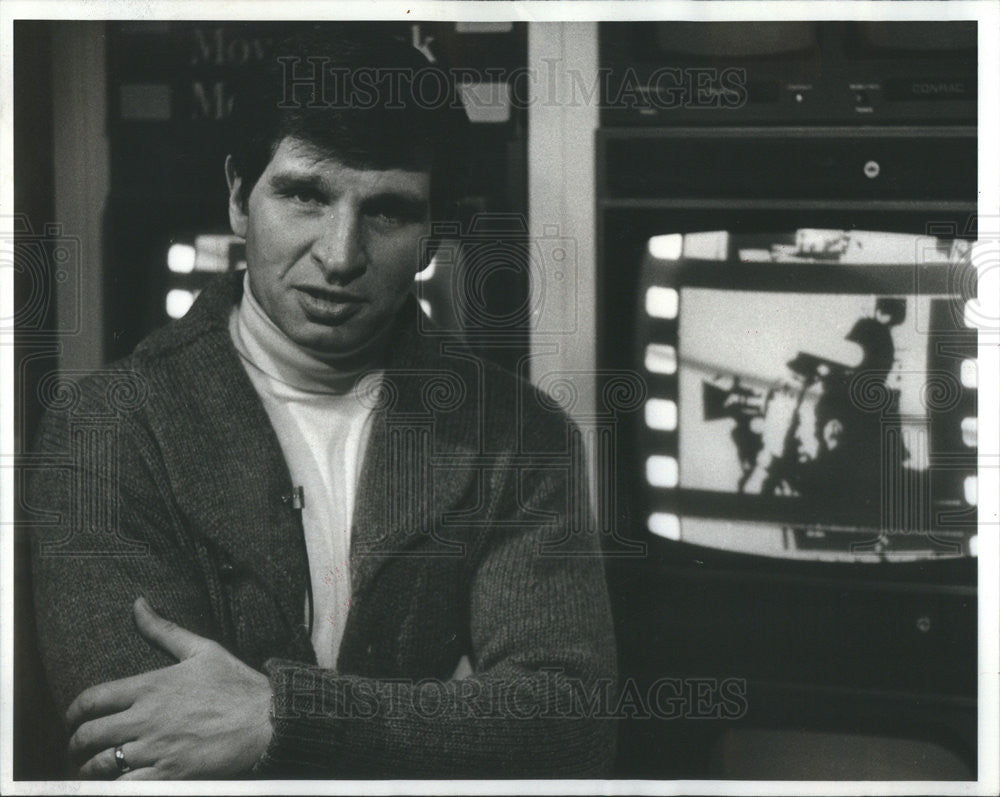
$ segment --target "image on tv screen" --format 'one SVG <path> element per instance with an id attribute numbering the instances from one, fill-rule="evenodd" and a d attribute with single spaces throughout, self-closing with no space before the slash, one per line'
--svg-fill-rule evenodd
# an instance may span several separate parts
<path id="1" fill-rule="evenodd" d="M 678 396 L 678 486 L 684 490 L 747 496 L 766 504 L 793 503 L 806 508 L 819 526 L 827 519 L 830 528 L 931 530 L 943 512 L 968 505 L 959 473 L 935 473 L 934 458 L 961 431 L 960 363 L 934 342 L 951 326 L 951 300 L 946 297 L 741 291 L 689 286 L 680 290 Z"/>

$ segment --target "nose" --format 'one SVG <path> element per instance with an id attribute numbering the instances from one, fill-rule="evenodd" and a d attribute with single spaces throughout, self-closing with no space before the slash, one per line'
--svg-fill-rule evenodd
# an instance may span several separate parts
<path id="1" fill-rule="evenodd" d="M 320 222 L 321 228 L 313 243 L 311 252 L 313 260 L 319 267 L 327 281 L 346 283 L 363 272 L 366 266 L 366 256 L 362 245 L 360 215 L 357 210 L 347 203 L 338 203 Z"/>

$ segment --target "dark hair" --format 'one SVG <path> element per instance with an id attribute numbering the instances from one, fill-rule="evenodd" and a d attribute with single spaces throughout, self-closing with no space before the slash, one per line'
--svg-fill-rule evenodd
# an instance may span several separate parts
<path id="1" fill-rule="evenodd" d="M 295 137 L 353 168 L 390 168 L 429 169 L 431 173 L 431 212 L 434 219 L 453 219 L 466 174 L 468 121 L 450 71 L 430 62 L 403 36 L 408 30 L 397 25 L 365 23 L 314 23 L 291 28 L 269 56 L 246 70 L 237 84 L 230 124 L 230 151 L 236 173 L 242 178 L 241 197 L 244 203 L 284 137 Z"/>

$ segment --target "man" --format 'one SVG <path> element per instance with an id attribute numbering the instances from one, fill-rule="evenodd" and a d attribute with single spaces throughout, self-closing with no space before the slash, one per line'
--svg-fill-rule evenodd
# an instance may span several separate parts
<path id="1" fill-rule="evenodd" d="M 56 521 L 35 530 L 33 565 L 40 646 L 56 701 L 67 711 L 72 753 L 84 777 L 139 779 L 202 777 L 582 777 L 607 775 L 615 741 L 612 723 L 588 716 L 577 696 L 615 678 L 613 635 L 603 571 L 586 513 L 580 470 L 566 465 L 572 426 L 532 389 L 452 340 L 430 334 L 408 289 L 427 259 L 429 225 L 449 207 L 462 125 L 451 102 L 426 103 L 418 93 L 429 66 L 411 46 L 365 33 L 334 37 L 324 30 L 299 39 L 250 80 L 234 111 L 234 146 L 226 165 L 232 230 L 246 240 L 248 269 L 206 287 L 186 317 L 146 338 L 129 358 L 78 384 L 70 400 L 49 412 L 38 439 L 40 452 L 72 452 L 73 466 L 39 471 L 30 486 L 29 505 L 47 509 Z M 343 93 L 344 82 L 365 75 L 369 102 Z"/>
<path id="2" fill-rule="evenodd" d="M 752 494 L 800 496 L 821 513 L 850 514 L 859 521 L 867 521 L 878 516 L 881 483 L 879 479 L 881 459 L 879 418 L 855 406 L 850 394 L 851 374 L 846 368 L 811 381 L 802 378 L 774 389 L 768 397 L 764 416 L 760 450 L 743 486 L 743 492 Z"/>

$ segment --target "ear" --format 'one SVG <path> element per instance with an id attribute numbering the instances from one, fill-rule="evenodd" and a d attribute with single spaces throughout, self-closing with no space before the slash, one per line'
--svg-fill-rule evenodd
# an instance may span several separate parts
<path id="1" fill-rule="evenodd" d="M 242 178 L 238 175 L 231 154 L 225 160 L 225 171 L 229 192 L 229 216 L 231 228 L 234 234 L 245 239 L 248 225 L 248 219 L 247 210 L 241 196 Z"/>

